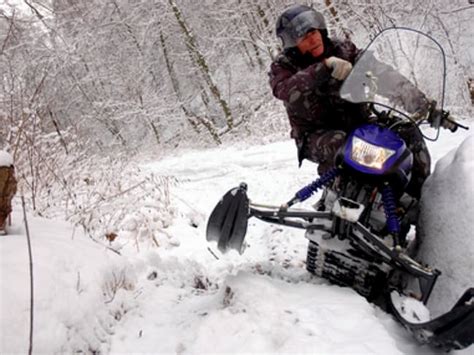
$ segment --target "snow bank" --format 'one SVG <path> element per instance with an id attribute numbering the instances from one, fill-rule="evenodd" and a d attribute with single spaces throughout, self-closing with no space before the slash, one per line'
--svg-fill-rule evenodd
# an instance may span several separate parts
<path id="1" fill-rule="evenodd" d="M 420 253 L 420 258 L 428 264 L 434 266 L 442 271 L 428 305 L 433 317 L 449 310 L 467 288 L 474 286 L 474 241 L 472 233 L 473 229 L 474 203 L 474 136 L 470 135 L 457 149 L 451 152 L 437 162 L 434 172 L 426 182 L 423 188 L 423 195 L 421 203 L 420 230 L 423 242 Z"/>
<path id="2" fill-rule="evenodd" d="M 134 284 L 134 274 L 132 269 L 123 259 L 90 240 L 81 233 L 76 233 L 68 224 L 58 221 L 48 222 L 44 219 L 29 217 L 29 227 L 31 234 L 33 255 L 34 295 L 34 353 L 43 353 L 108 352 L 109 339 L 113 326 L 130 305 L 125 299 Z M 29 265 L 27 244 L 24 228 L 18 214 L 14 214 L 13 225 L 9 229 L 9 235 L 0 238 L 0 327 L 1 331 L 0 346 L 0 353 L 26 353 L 28 349 L 30 302 Z"/>
<path id="3" fill-rule="evenodd" d="M 8 153 L 6 151 L 0 150 L 0 167 L 5 166 L 9 166 L 13 165 L 13 157 Z"/>

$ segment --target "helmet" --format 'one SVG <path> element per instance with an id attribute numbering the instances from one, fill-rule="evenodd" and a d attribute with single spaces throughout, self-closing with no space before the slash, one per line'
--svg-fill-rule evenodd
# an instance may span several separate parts
<path id="1" fill-rule="evenodd" d="M 286 9 L 279 17 L 276 24 L 276 35 L 282 40 L 283 48 L 286 49 L 291 48 L 296 46 L 297 40 L 305 35 L 310 31 L 315 29 L 322 30 L 323 34 L 327 36 L 326 25 L 323 15 L 312 8 L 304 5 L 293 5 Z"/>

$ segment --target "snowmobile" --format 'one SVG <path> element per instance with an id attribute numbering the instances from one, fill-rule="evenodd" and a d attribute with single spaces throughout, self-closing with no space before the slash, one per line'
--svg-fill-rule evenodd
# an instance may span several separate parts
<path id="1" fill-rule="evenodd" d="M 404 125 L 418 125 L 428 122 L 438 130 L 442 127 L 454 132 L 459 128 L 468 129 L 455 121 L 443 109 L 446 69 L 444 50 L 438 42 L 424 33 L 408 28 L 390 28 L 379 33 L 362 53 L 340 89 L 340 96 L 347 101 L 367 104 L 374 115 L 373 122 L 359 127 L 349 134 L 345 144 L 338 154 L 334 168 L 298 191 L 292 199 L 280 206 L 267 206 L 250 202 L 247 193 L 247 183 L 242 183 L 225 194 L 211 213 L 208 221 L 206 235 L 208 241 L 216 241 L 219 251 L 237 250 L 241 254 L 244 250 L 248 221 L 251 216 L 270 223 L 304 229 L 308 244 L 306 263 L 307 270 L 336 284 L 350 287 L 377 305 L 383 300 L 384 307 L 421 342 L 446 350 L 462 349 L 472 345 L 474 338 L 474 288 L 468 289 L 450 311 L 434 319 L 428 319 L 415 309 L 407 310 L 405 300 L 413 301 L 415 305 L 425 306 L 441 271 L 416 260 L 417 240 L 409 231 L 411 226 L 416 223 L 418 201 L 404 192 L 410 179 L 413 162 L 412 153 L 397 132 Z M 379 82 L 381 63 L 401 73 L 430 98 L 438 98 L 441 109 L 431 111 L 425 120 L 415 121 L 412 115 L 402 108 L 405 94 L 400 83 Z M 297 209 L 292 206 L 309 198 L 320 189 L 324 192 L 317 209 Z M 435 81 L 436 70 L 442 73 L 438 87 Z"/>

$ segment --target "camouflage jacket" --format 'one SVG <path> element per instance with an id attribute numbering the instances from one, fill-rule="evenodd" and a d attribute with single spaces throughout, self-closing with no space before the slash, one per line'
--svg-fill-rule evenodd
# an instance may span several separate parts
<path id="1" fill-rule="evenodd" d="M 295 139 L 299 146 L 306 134 L 319 130 L 341 130 L 347 132 L 351 131 L 361 124 L 370 120 L 366 104 L 355 104 L 344 100 L 339 97 L 339 92 L 342 82 L 332 78 L 330 69 L 325 66 L 322 62 L 300 54 L 295 50 L 279 54 L 271 65 L 269 76 L 273 94 L 277 98 L 283 101 L 287 111 L 291 127 L 291 137 Z M 385 80 L 381 82 L 400 84 L 404 87 L 403 91 L 405 98 L 403 104 L 410 112 L 414 112 L 420 104 L 425 102 L 424 95 L 404 77 L 390 67 L 378 62 L 375 67 L 378 75 L 383 75 Z M 325 57 L 335 56 L 346 60 L 354 64 L 360 51 L 350 40 L 329 40 L 325 53 Z"/>
<path id="2" fill-rule="evenodd" d="M 295 53 L 286 52 L 279 55 L 271 65 L 270 75 L 270 83 L 274 96 L 283 101 L 287 111 L 291 127 L 291 137 L 300 140 L 306 134 L 321 129 L 349 131 L 367 119 L 367 114 L 364 105 L 350 103 L 339 98 L 339 92 L 342 82 L 331 77 L 331 70 L 320 61 L 313 62 Z M 351 41 L 332 40 L 325 56 L 335 56 L 354 63 L 359 51 Z"/>

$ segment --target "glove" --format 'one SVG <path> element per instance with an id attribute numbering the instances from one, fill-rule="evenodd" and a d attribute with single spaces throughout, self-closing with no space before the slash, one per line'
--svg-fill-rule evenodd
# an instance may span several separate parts
<path id="1" fill-rule="evenodd" d="M 333 77 L 338 80 L 345 80 L 351 71 L 352 69 L 352 64 L 349 62 L 343 59 L 336 57 L 332 56 L 334 57 L 325 58 L 324 63 L 328 68 L 332 69 L 332 74 L 331 72 L 332 77 Z"/>
<path id="2" fill-rule="evenodd" d="M 430 119 L 432 115 L 436 110 L 436 105 L 437 105 L 436 101 L 427 98 L 423 95 L 424 96 L 418 99 L 417 99 L 415 104 L 418 108 L 414 114 L 413 113 L 412 118 L 416 121 L 420 121 L 427 118 L 430 123 L 431 125 L 431 123 Z"/>
<path id="3" fill-rule="evenodd" d="M 430 123 L 430 127 L 437 129 L 441 126 L 444 119 L 444 115 L 443 111 L 436 109 L 432 108 L 434 109 L 431 109 L 428 117 L 428 122 Z"/>

